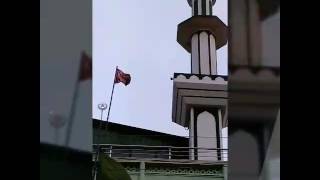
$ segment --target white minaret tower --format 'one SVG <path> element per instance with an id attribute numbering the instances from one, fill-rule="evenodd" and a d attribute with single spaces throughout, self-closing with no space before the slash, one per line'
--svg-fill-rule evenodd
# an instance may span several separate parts
<path id="1" fill-rule="evenodd" d="M 227 120 L 226 116 L 227 106 L 227 76 L 218 75 L 217 66 L 217 59 L 216 50 L 223 46 L 227 43 L 227 26 L 217 17 L 212 15 L 212 7 L 215 3 L 215 0 L 188 0 L 189 5 L 192 7 L 192 17 L 183 22 L 178 25 L 177 40 L 179 44 L 191 54 L 191 74 L 181 73 L 175 73 L 173 80 L 173 96 L 172 117 L 174 122 L 188 128 L 190 136 L 189 146 L 195 149 L 190 151 L 190 159 L 195 160 L 212 160 L 216 161 L 223 160 L 223 153 L 220 149 L 222 146 L 222 128 L 227 126 Z"/>

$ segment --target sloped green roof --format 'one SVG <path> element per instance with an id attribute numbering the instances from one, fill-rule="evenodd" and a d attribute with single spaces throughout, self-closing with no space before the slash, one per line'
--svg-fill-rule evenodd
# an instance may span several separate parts
<path id="1" fill-rule="evenodd" d="M 97 178 L 97 180 L 131 180 L 131 179 L 127 172 L 120 163 L 116 162 L 114 159 L 110 158 L 107 156 L 102 156 L 104 157 L 100 158 L 100 167 L 98 171 Z"/>

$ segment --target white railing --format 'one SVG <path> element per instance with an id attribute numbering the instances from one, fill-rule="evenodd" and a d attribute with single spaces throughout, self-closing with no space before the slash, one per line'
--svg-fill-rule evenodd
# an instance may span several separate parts
<path id="1" fill-rule="evenodd" d="M 94 152 L 94 156 L 99 148 L 101 153 L 107 155 L 114 158 L 127 158 L 138 159 L 136 158 L 145 159 L 149 159 L 172 160 L 176 159 L 187 160 L 202 160 L 223 161 L 227 161 L 228 149 L 218 148 L 211 148 L 193 147 L 195 148 L 187 147 L 163 146 L 136 145 L 131 145 L 109 144 L 94 144 L 93 146 Z"/>

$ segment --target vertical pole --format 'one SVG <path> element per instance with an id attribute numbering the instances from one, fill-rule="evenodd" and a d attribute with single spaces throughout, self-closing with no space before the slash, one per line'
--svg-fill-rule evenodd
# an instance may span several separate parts
<path id="1" fill-rule="evenodd" d="M 228 178 L 228 166 L 226 165 L 224 165 L 223 168 L 224 179 L 227 180 Z"/>
<path id="2" fill-rule="evenodd" d="M 76 102 L 78 95 L 79 83 L 79 79 L 77 79 L 74 91 L 73 96 L 71 107 L 71 109 L 68 120 L 69 120 L 69 122 L 67 126 L 66 138 L 65 145 L 67 147 L 69 146 L 70 140 L 71 135 L 72 131 L 73 122 L 75 114 L 76 108 Z M 79 69 L 79 73 L 78 77 L 80 77 L 80 71 Z"/>
<path id="3" fill-rule="evenodd" d="M 219 130 L 219 135 L 220 139 L 216 139 L 220 141 L 220 147 L 216 147 L 219 149 L 217 154 L 219 155 L 217 156 L 221 158 L 219 159 L 223 161 L 224 160 L 224 156 L 223 154 L 225 153 L 224 150 L 220 150 L 223 149 L 224 149 L 222 133 L 222 113 L 221 109 L 218 109 L 218 114 Z"/>
<path id="4" fill-rule="evenodd" d="M 112 145 L 110 145 L 109 150 L 109 156 L 111 159 L 112 155 Z"/>
<path id="5" fill-rule="evenodd" d="M 99 134 L 98 132 L 98 139 L 97 137 L 98 144 L 97 142 L 99 151 L 100 149 L 100 144 L 102 143 L 100 143 L 102 139 L 101 136 L 102 138 L 102 128 L 103 122 L 102 124 L 103 119 L 102 121 L 103 115 L 103 113 L 104 109 L 101 109 L 101 113 L 99 126 L 98 130 Z"/>
<path id="6" fill-rule="evenodd" d="M 96 179 L 97 169 L 97 161 L 99 160 L 100 150 L 100 142 L 102 134 L 102 126 L 103 122 L 102 124 L 103 112 L 104 108 L 101 108 L 101 117 L 100 121 L 99 130 L 101 130 L 101 131 L 98 136 L 99 137 L 98 139 L 98 143 L 97 154 L 95 162 L 95 177 Z M 112 89 L 111 96 L 109 104 L 107 116 L 106 123 L 106 129 L 107 129 L 109 118 L 111 107 L 112 101 L 114 90 L 115 84 L 115 80 L 116 74 L 118 67 L 116 67 L 113 83 Z M 110 152 L 109 156 L 111 157 L 112 150 L 110 148 L 109 154 Z"/>
<path id="7" fill-rule="evenodd" d="M 109 106 L 107 116 L 107 121 L 108 123 L 110 112 L 112 102 L 113 96 L 114 91 L 115 83 L 116 74 L 118 67 L 116 67 L 114 78 L 112 89 L 110 103 L 109 101 Z"/>
<path id="8" fill-rule="evenodd" d="M 146 162 L 142 161 L 140 162 L 140 166 L 139 170 L 140 168 L 140 173 L 139 180 L 145 180 L 145 163 Z"/>
<path id="9" fill-rule="evenodd" d="M 112 103 L 113 96 L 115 83 L 114 81 L 113 84 L 111 95 L 111 98 L 109 104 L 107 116 L 107 121 L 108 123 L 110 112 L 110 111 Z"/>
<path id="10" fill-rule="evenodd" d="M 95 158 L 94 171 L 94 180 L 96 179 L 98 168 L 98 166 L 97 166 L 100 154 L 100 144 L 102 133 L 102 122 L 103 112 L 105 109 L 105 108 L 104 104 L 99 104 L 98 107 L 101 111 L 100 122 L 98 130 L 99 130 L 97 136 L 98 134 L 97 141 L 98 141 L 97 144 L 96 154 Z"/>
<path id="11" fill-rule="evenodd" d="M 103 109 L 101 109 L 101 114 L 100 118 L 99 131 L 102 127 L 102 123 L 103 113 Z"/>
<path id="12" fill-rule="evenodd" d="M 114 76 L 113 84 L 112 89 L 111 96 L 109 104 L 107 116 L 106 123 L 106 129 L 107 129 L 109 118 L 111 108 L 113 96 L 114 92 L 115 82 L 116 75 L 118 67 L 117 65 L 116 68 Z"/>
<path id="13" fill-rule="evenodd" d="M 75 114 L 76 108 L 76 101 L 78 97 L 79 86 L 80 82 L 81 70 L 82 61 L 80 61 L 80 69 L 79 67 L 77 78 L 75 83 L 75 87 L 72 100 L 71 109 L 68 120 L 69 122 L 67 126 L 66 138 L 65 142 L 65 146 L 68 147 L 70 142 L 70 138 L 72 130 L 73 122 Z"/>
<path id="14" fill-rule="evenodd" d="M 189 128 L 190 126 L 189 131 L 189 139 L 190 155 L 190 160 L 194 160 L 194 137 L 195 139 L 194 134 L 194 108 L 191 108 L 190 113 L 190 123 Z"/>
<path id="15" fill-rule="evenodd" d="M 55 128 L 55 143 L 58 144 L 59 142 L 58 132 L 58 128 Z"/>

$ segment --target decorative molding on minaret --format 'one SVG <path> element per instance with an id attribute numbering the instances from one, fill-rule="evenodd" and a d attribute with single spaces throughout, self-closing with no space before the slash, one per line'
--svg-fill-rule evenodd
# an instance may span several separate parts
<path id="1" fill-rule="evenodd" d="M 258 66 L 257 67 L 251 66 L 244 66 L 232 65 L 234 66 L 229 66 L 229 71 L 231 76 L 239 71 L 243 71 L 244 70 L 248 71 L 254 75 L 258 75 L 262 73 L 267 71 L 273 74 L 273 76 L 278 77 L 280 76 L 280 67 L 274 67 Z"/>
<path id="2" fill-rule="evenodd" d="M 198 77 L 194 75 L 189 78 L 187 78 L 183 75 L 178 75 L 180 76 L 176 76 L 178 77 L 173 80 L 175 81 L 184 82 L 201 83 L 206 83 L 211 84 L 209 83 L 218 84 L 227 84 L 227 80 L 226 82 L 222 77 L 218 77 L 214 79 L 210 78 L 212 77 L 206 76 L 201 79 Z"/>
<path id="3" fill-rule="evenodd" d="M 172 118 L 174 122 L 188 128 L 190 117 L 188 113 L 191 107 L 204 107 L 217 108 L 222 109 L 223 113 L 222 115 L 223 121 L 223 127 L 225 127 L 227 123 L 227 119 L 225 118 L 226 114 L 226 108 L 228 99 L 227 86 L 227 81 L 221 76 L 205 76 L 201 79 L 195 75 L 191 75 L 188 79 L 182 74 L 177 74 L 173 80 L 174 84 L 173 87 Z M 211 79 L 212 77 L 216 77 L 215 80 Z"/>
<path id="4" fill-rule="evenodd" d="M 268 89 L 269 87 L 268 83 L 269 85 L 280 83 L 280 68 L 269 67 L 263 68 L 265 67 L 260 67 L 240 66 L 231 66 L 233 67 L 229 67 L 229 77 L 230 81 L 232 81 L 233 86 L 235 86 L 240 82 L 245 83 L 245 82 L 249 83 L 253 85 L 258 84 L 267 84 L 265 86 L 264 88 Z"/>
<path id="5" fill-rule="evenodd" d="M 201 80 L 205 78 L 207 78 L 205 79 L 209 78 L 214 81 L 214 80 L 223 79 L 225 81 L 229 80 L 228 79 L 228 76 L 222 75 L 206 75 L 196 74 L 180 73 L 174 73 L 174 78 L 178 78 L 176 77 L 181 76 L 185 78 L 186 79 L 193 79 L 197 78 L 197 80 Z"/>
<path id="6" fill-rule="evenodd" d="M 191 53 L 191 38 L 193 34 L 203 31 L 209 32 L 211 34 L 215 37 L 216 45 L 216 49 L 218 49 L 225 45 L 226 45 L 228 38 L 228 30 L 226 25 L 216 16 L 194 16 L 184 21 L 178 25 L 177 38 L 178 43 L 186 50 L 190 53 Z"/>

